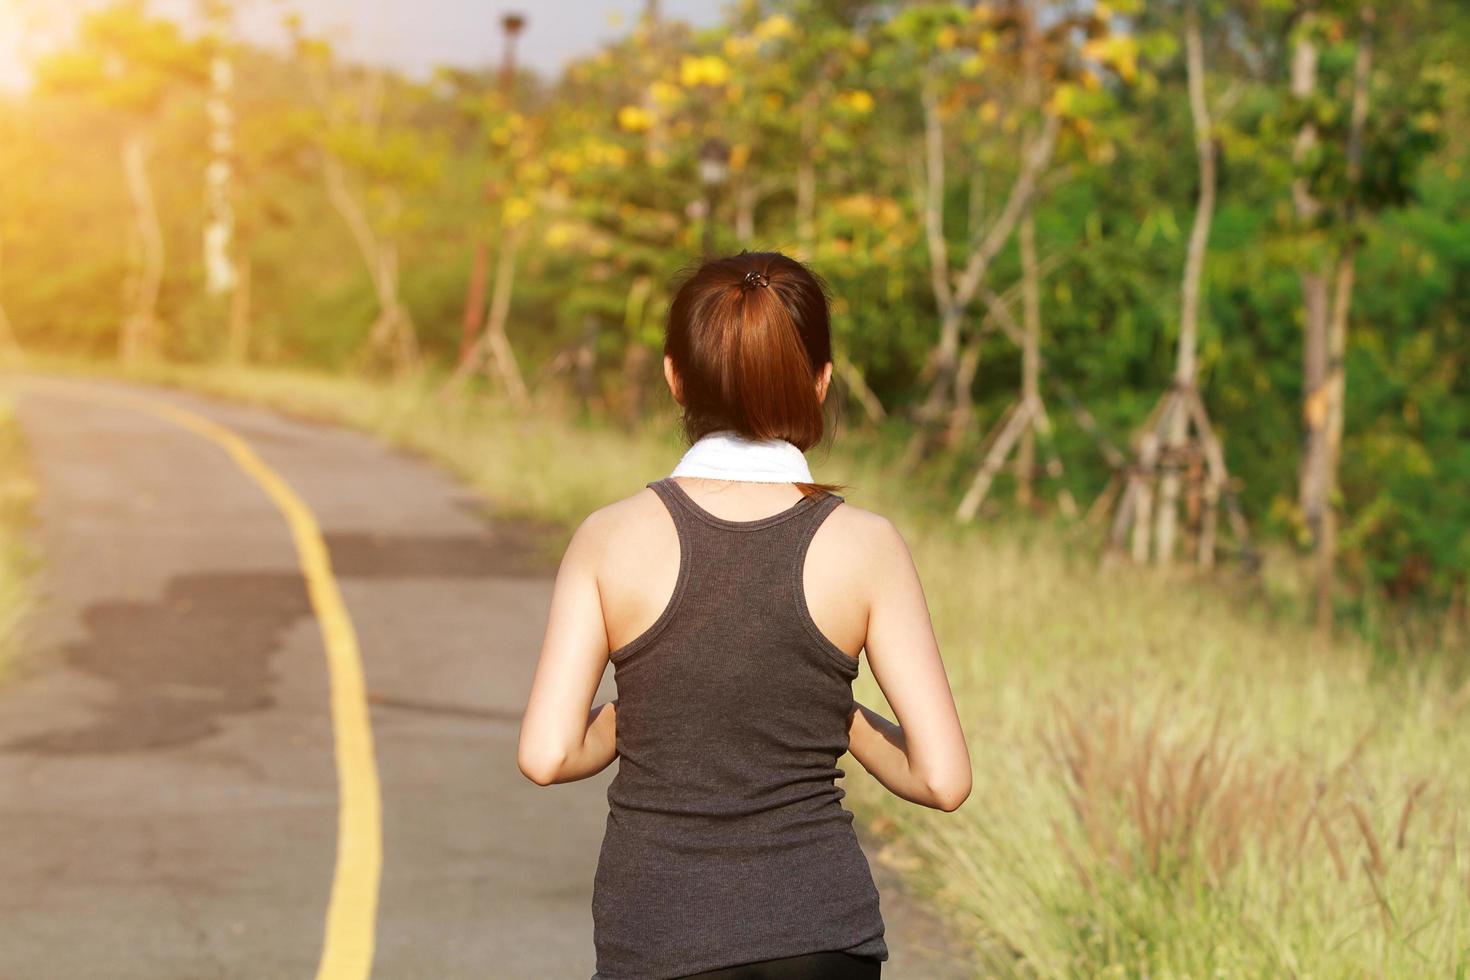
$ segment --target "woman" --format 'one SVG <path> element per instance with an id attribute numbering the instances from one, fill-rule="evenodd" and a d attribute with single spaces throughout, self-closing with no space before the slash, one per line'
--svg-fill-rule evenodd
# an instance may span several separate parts
<path id="1" fill-rule="evenodd" d="M 918 577 L 904 540 L 887 519 L 849 504 L 828 484 L 813 483 L 803 452 L 820 441 L 832 366 L 826 285 L 804 265 L 778 252 L 743 253 L 703 263 L 679 288 L 668 313 L 663 369 L 691 445 L 672 474 L 588 516 L 570 541 L 553 589 L 549 623 L 521 728 L 518 766 L 541 785 L 584 779 L 621 760 L 608 790 L 609 810 L 592 899 L 598 980 L 747 979 L 865 980 L 878 977 L 888 953 L 875 885 L 835 780 L 845 750 L 896 796 L 951 812 L 971 791 L 970 761 Z M 853 701 L 851 687 L 863 651 L 899 725 Z M 613 665 L 619 698 L 592 710 L 591 701 L 609 660 Z"/>

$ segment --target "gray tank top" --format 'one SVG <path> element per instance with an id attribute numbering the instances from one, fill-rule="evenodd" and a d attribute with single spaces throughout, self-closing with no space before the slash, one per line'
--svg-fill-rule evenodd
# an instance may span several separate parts
<path id="1" fill-rule="evenodd" d="M 827 639 L 812 621 L 802 588 L 804 558 L 818 526 L 845 499 L 836 493 L 807 497 L 783 511 L 752 521 L 726 520 L 703 509 L 670 476 L 650 483 L 672 516 L 679 538 L 680 564 L 672 596 L 656 622 L 612 655 L 616 685 L 618 770 L 607 791 L 609 811 L 594 884 L 592 904 L 597 971 L 592 980 L 664 980 L 719 968 L 811 952 L 837 950 L 888 959 L 877 889 L 835 779 L 846 774 L 835 763 L 847 749 L 847 726 L 859 663 Z"/>

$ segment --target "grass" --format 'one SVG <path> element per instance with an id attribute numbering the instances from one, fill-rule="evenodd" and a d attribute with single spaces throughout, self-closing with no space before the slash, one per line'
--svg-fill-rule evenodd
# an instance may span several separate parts
<path id="1" fill-rule="evenodd" d="M 19 648 L 22 624 L 31 602 L 31 593 L 28 586 L 35 564 L 35 557 L 23 538 L 23 530 L 28 524 L 35 491 L 23 444 L 12 406 L 4 391 L 0 389 L 0 681 L 4 680 Z"/>
<path id="2" fill-rule="evenodd" d="M 1365 642 L 1345 636 L 1326 649 L 1301 624 L 1264 612 L 1218 580 L 1099 570 L 1075 537 L 984 524 L 956 527 L 902 475 L 844 448 L 814 460 L 818 477 L 849 483 L 851 502 L 886 514 L 900 526 L 916 558 L 974 760 L 975 791 L 954 814 L 914 807 L 887 794 L 849 758 L 848 801 L 883 842 L 875 858 L 898 866 L 973 945 L 984 975 L 1007 977 L 1464 977 L 1470 957 L 1470 735 L 1462 665 L 1446 650 L 1416 650 L 1387 667 Z M 485 398 L 440 404 L 424 380 L 389 384 L 276 371 L 154 369 L 146 377 L 362 428 L 446 463 L 503 514 L 547 519 L 569 531 L 587 512 L 667 471 L 680 450 L 669 417 L 628 432 L 544 409 L 520 420 Z M 855 684 L 858 699 L 892 714 L 866 669 Z"/>

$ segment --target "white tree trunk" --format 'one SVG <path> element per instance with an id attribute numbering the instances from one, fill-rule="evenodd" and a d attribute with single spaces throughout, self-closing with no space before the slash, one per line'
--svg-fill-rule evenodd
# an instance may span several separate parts
<path id="1" fill-rule="evenodd" d="M 1216 159 L 1206 92 L 1202 42 L 1197 5 L 1191 0 L 1186 7 L 1186 58 L 1189 94 L 1198 162 L 1200 186 L 1194 220 L 1188 245 L 1182 288 L 1178 350 L 1173 383 L 1180 393 L 1191 391 L 1195 385 L 1200 297 L 1203 268 L 1216 198 Z M 1178 500 L 1181 482 L 1176 455 L 1185 445 L 1189 423 L 1188 414 L 1183 410 L 1172 413 L 1164 434 L 1165 465 L 1161 479 L 1156 534 L 1157 561 L 1162 564 L 1169 564 L 1173 558 Z"/>
<path id="2" fill-rule="evenodd" d="M 137 264 L 130 282 L 129 308 L 119 336 L 119 357 L 125 363 L 131 363 L 154 352 L 157 340 L 156 310 L 164 266 L 164 241 L 156 204 L 147 172 L 148 143 L 146 133 L 134 128 L 123 138 L 122 155 L 125 178 L 133 204 L 138 246 Z"/>
<path id="3" fill-rule="evenodd" d="M 205 171 L 205 192 L 206 218 L 203 234 L 203 246 L 207 294 L 218 297 L 229 294 L 237 285 L 236 266 L 231 256 L 234 233 L 234 216 L 231 198 L 232 156 L 234 150 L 233 65 L 227 49 L 221 16 L 215 26 L 216 49 L 210 64 L 210 93 L 205 107 L 210 127 L 209 144 L 210 158 Z"/>

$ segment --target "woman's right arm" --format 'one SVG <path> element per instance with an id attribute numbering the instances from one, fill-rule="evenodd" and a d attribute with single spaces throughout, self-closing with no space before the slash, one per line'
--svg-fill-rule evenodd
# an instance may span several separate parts
<path id="1" fill-rule="evenodd" d="M 906 542 L 891 521 L 878 517 L 872 539 L 868 628 L 865 647 L 870 669 L 897 717 L 897 724 L 855 701 L 849 727 L 849 751 L 867 771 L 894 794 L 909 801 L 947 811 L 956 810 L 971 792 L 972 779 L 969 753 L 936 640 L 919 576 Z"/>

